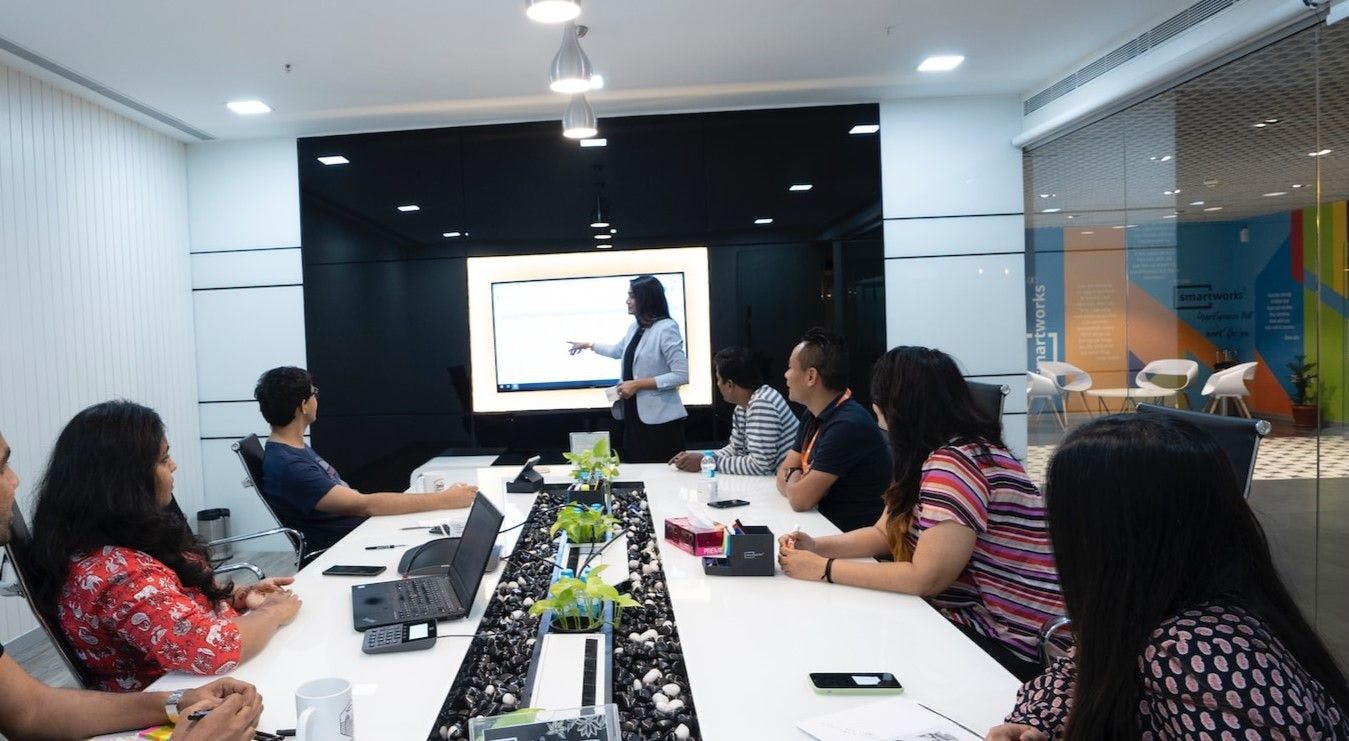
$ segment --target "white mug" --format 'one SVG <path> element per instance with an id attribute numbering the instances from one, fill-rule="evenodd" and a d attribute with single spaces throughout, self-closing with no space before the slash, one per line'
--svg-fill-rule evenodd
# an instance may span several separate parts
<path id="1" fill-rule="evenodd" d="M 296 727 L 297 741 L 352 741 L 354 737 L 352 686 L 348 680 L 340 678 L 322 678 L 303 683 L 295 692 L 297 719 Z"/>
<path id="2" fill-rule="evenodd" d="M 444 472 L 431 471 L 419 474 L 419 491 L 425 493 L 433 493 L 441 490 L 446 487 L 447 479 L 447 474 Z"/>

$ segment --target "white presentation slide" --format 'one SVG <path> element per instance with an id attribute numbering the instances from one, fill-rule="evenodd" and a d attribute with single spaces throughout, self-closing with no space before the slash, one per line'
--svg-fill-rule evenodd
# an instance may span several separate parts
<path id="1" fill-rule="evenodd" d="M 707 251 L 704 246 L 611 252 L 543 254 L 471 258 L 467 260 L 473 411 L 485 413 L 609 408 L 605 390 L 618 383 L 622 362 L 587 350 L 570 356 L 569 341 L 620 344 L 633 319 L 625 310 L 630 279 L 639 275 L 651 274 L 663 283 L 672 318 L 679 324 L 689 362 L 690 382 L 678 389 L 684 405 L 712 404 L 711 361 Z"/>
<path id="2" fill-rule="evenodd" d="M 569 355 L 570 341 L 592 341 L 605 344 L 619 343 L 632 322 L 632 317 L 614 308 L 624 307 L 632 276 L 606 276 L 493 283 L 492 293 L 497 392 L 502 393 L 579 388 L 613 387 L 620 379 L 621 361 L 587 351 Z M 671 317 L 679 324 L 681 336 L 687 336 L 684 306 L 684 276 L 676 272 L 654 275 L 664 287 Z"/>

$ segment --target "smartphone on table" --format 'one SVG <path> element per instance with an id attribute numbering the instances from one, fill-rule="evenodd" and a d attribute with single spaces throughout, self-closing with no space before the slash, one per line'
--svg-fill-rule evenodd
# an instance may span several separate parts
<path id="1" fill-rule="evenodd" d="M 333 565 L 323 571 L 323 575 L 354 576 L 375 576 L 381 574 L 386 570 L 386 566 L 368 565 Z"/>
<path id="2" fill-rule="evenodd" d="M 894 694 L 902 691 L 902 685 L 892 673 L 884 672 L 851 672 L 833 673 L 818 672 L 808 674 L 817 694 Z"/>
<path id="3" fill-rule="evenodd" d="M 714 508 L 728 508 L 746 506 L 750 504 L 748 501 L 740 499 L 724 499 L 708 502 L 707 506 Z"/>

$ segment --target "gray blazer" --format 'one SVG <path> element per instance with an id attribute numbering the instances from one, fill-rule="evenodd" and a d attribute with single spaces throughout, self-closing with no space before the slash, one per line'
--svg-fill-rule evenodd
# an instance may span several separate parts
<path id="1" fill-rule="evenodd" d="M 672 421 L 688 416 L 677 392 L 677 387 L 688 383 L 688 363 L 678 325 L 672 318 L 666 318 L 657 321 L 647 328 L 636 348 L 633 364 L 633 377 L 637 379 L 650 377 L 655 379 L 658 388 L 654 390 L 641 389 L 636 396 L 638 415 L 642 423 L 654 425 Z M 638 326 L 635 320 L 619 343 L 613 344 L 594 343 L 592 349 L 598 354 L 617 359 L 621 359 Z M 622 401 L 613 404 L 612 413 L 616 419 L 622 419 Z"/>

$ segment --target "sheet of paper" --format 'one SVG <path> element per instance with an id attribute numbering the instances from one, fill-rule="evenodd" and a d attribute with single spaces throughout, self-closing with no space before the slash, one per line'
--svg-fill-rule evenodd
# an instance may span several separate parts
<path id="1" fill-rule="evenodd" d="M 612 404 L 617 403 L 620 399 L 617 387 L 618 386 L 605 388 L 606 399 Z"/>
<path id="2" fill-rule="evenodd" d="M 797 722 L 798 728 L 820 741 L 979 741 L 982 737 L 963 728 L 956 723 L 904 697 L 894 697 L 877 702 L 850 708 L 842 711 Z"/>

